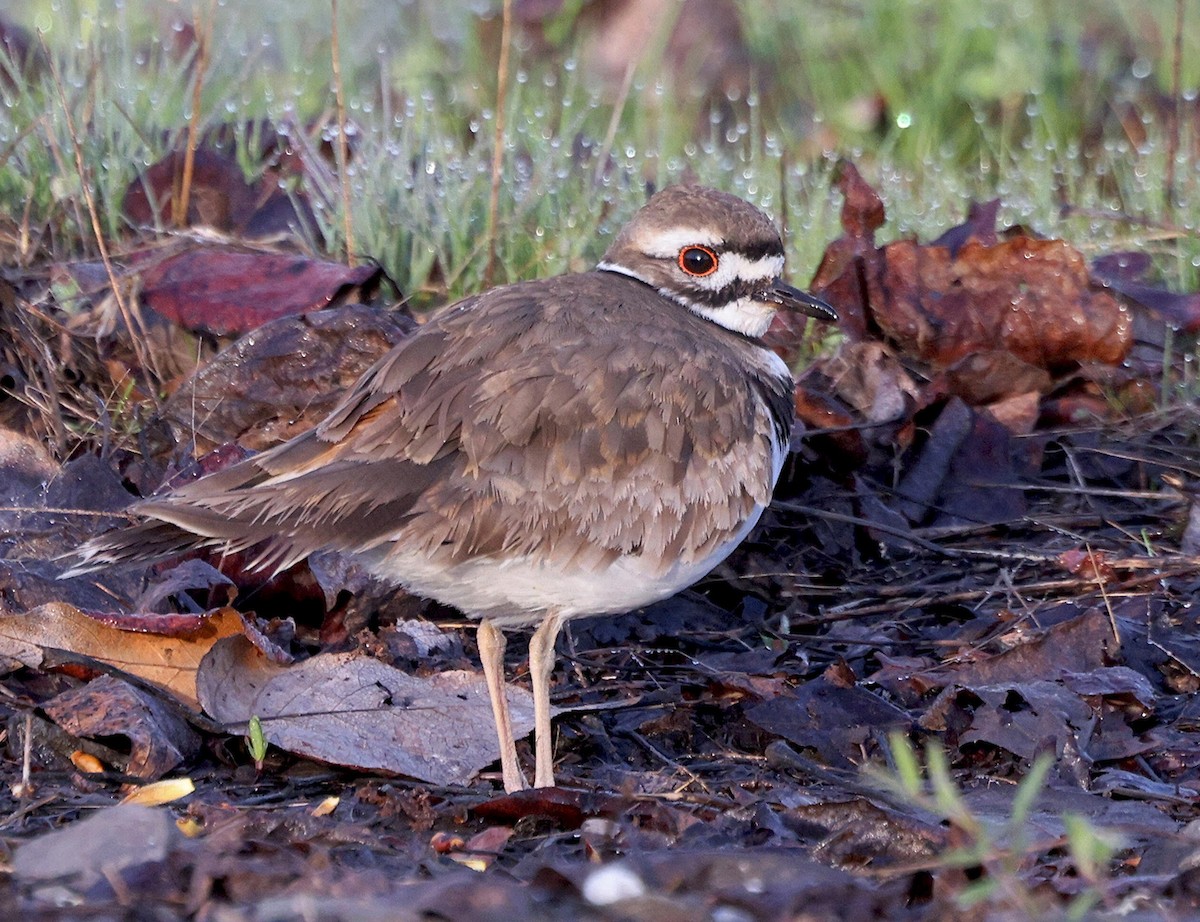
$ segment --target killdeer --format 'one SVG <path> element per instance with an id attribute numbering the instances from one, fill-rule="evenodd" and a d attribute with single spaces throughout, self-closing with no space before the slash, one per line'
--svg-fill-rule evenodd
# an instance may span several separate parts
<path id="1" fill-rule="evenodd" d="M 553 786 L 549 691 L 556 637 L 566 619 L 624 612 L 673 595 L 708 573 L 745 538 L 768 503 L 787 453 L 793 417 L 793 381 L 785 364 L 758 341 L 779 308 L 836 321 L 831 306 L 780 281 L 785 255 L 780 235 L 764 213 L 735 196 L 687 184 L 654 195 L 617 235 L 595 271 L 504 286 L 469 297 L 446 309 L 374 364 L 326 419 L 308 433 L 133 508 L 148 521 L 89 541 L 80 550 L 72 575 L 119 562 L 160 559 L 203 547 L 228 553 L 255 549 L 254 566 L 278 571 L 325 547 L 352 554 L 377 575 L 479 618 L 478 642 L 500 744 L 504 787 L 510 792 L 524 787 L 509 720 L 503 673 L 505 630 L 535 626 L 528 653 L 535 709 L 535 786 Z"/>

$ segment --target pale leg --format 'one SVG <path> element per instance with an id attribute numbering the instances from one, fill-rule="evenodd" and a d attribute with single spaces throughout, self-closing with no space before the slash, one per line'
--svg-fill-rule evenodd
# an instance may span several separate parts
<path id="1" fill-rule="evenodd" d="M 531 637 L 529 648 L 529 662 L 535 713 L 535 787 L 554 787 L 553 753 L 549 696 L 549 685 L 555 662 L 555 643 L 561 627 L 562 619 L 557 613 L 550 613 Z"/>
<path id="2" fill-rule="evenodd" d="M 504 787 L 506 792 L 520 791 L 527 787 L 526 781 L 518 765 L 508 705 L 504 673 L 504 656 L 506 641 L 504 633 L 486 619 L 480 622 L 477 634 L 478 647 L 490 698 L 499 745 Z"/>

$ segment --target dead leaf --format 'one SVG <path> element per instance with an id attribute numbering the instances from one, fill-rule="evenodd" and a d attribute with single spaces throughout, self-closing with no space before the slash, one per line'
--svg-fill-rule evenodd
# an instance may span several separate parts
<path id="1" fill-rule="evenodd" d="M 242 617 L 231 609 L 220 609 L 208 616 L 193 633 L 172 637 L 126 631 L 107 626 L 64 603 L 48 603 L 23 615 L 0 610 L 0 655 L 9 656 L 32 668 L 40 666 L 49 652 L 58 651 L 80 654 L 142 678 L 168 691 L 189 707 L 197 708 L 196 672 L 205 654 L 219 638 L 242 633 Z"/>
<path id="2" fill-rule="evenodd" d="M 1078 548 L 1062 552 L 1056 559 L 1057 564 L 1071 574 L 1105 584 L 1112 583 L 1116 578 L 1116 573 L 1112 565 L 1108 563 L 1107 556 L 1104 552 Z"/>
<path id="3" fill-rule="evenodd" d="M 998 202 L 973 207 L 967 221 L 929 245 L 902 239 L 877 248 L 873 236 L 885 218 L 879 197 L 850 164 L 842 164 L 837 183 L 845 198 L 842 214 L 844 236 L 829 246 L 810 287 L 835 306 L 842 318 L 840 328 L 855 340 L 883 339 L 895 345 L 904 357 L 917 359 L 935 370 L 948 369 L 977 353 L 1006 352 L 1035 369 L 1067 368 L 1090 362 L 1120 364 L 1134 343 L 1131 314 L 1107 291 L 1095 282 L 1081 253 L 1065 241 L 1042 239 L 1017 229 L 1000 236 L 994 226 Z M 1023 379 L 1010 385 L 1020 391 L 1045 388 L 1046 380 L 1019 367 L 997 368 L 993 357 L 988 381 L 963 375 L 987 402 L 1005 396 L 1004 380 L 1018 373 Z M 961 397 L 972 397 L 961 387 Z"/>
<path id="4" fill-rule="evenodd" d="M 1093 277 L 1107 287 L 1156 313 L 1162 320 L 1189 333 L 1200 331 L 1200 293 L 1178 293 L 1146 283 L 1144 279 L 1149 272 L 1152 262 L 1148 254 L 1123 252 L 1105 255 L 1092 261 L 1091 270 Z"/>
<path id="5" fill-rule="evenodd" d="M 104 675 L 77 688 L 66 691 L 43 704 L 44 711 L 65 731 L 79 737 L 123 737 L 129 740 L 130 754 L 125 770 L 127 774 L 149 780 L 157 779 L 197 753 L 200 747 L 200 738 L 179 714 L 145 692 L 116 677 Z"/>
<path id="6" fill-rule="evenodd" d="M 197 684 L 202 705 L 213 718 L 235 729 L 257 715 L 268 742 L 282 749 L 337 765 L 402 774 L 437 785 L 462 784 L 500 756 L 483 675 L 462 671 L 442 673 L 422 680 L 360 654 L 322 654 L 287 668 L 270 663 L 243 637 L 232 637 L 215 645 L 202 664 Z M 522 689 L 507 688 L 516 738 L 527 735 L 533 728 L 532 696 Z"/>
<path id="7" fill-rule="evenodd" d="M 788 694 L 763 701 L 746 710 L 746 719 L 770 733 L 777 735 L 800 747 L 815 749 L 826 763 L 844 766 L 855 764 L 861 759 L 862 747 L 868 738 L 895 729 L 907 729 L 913 721 L 907 713 L 860 686 L 845 687 L 833 684 L 823 677 L 805 683 Z"/>
<path id="8" fill-rule="evenodd" d="M 1132 345 L 1132 320 L 1127 310 L 1105 291 L 1093 289 L 1083 256 L 1065 241 L 1017 237 L 989 246 L 969 240 L 953 258 L 946 248 L 899 240 L 884 247 L 867 277 L 870 314 L 886 337 L 907 353 L 937 368 L 946 368 L 972 353 L 1002 347 L 1030 365 L 1051 369 L 1089 361 L 1119 364 Z"/>
<path id="9" fill-rule="evenodd" d="M 406 312 L 355 304 L 271 320 L 237 340 L 204 365 L 173 392 L 160 413 L 177 430 L 196 440 L 202 452 L 230 442 L 257 451 L 286 440 L 318 423 L 366 369 L 392 347 L 402 342 L 417 325 Z"/>
<path id="10" fill-rule="evenodd" d="M 195 792 L 195 785 L 191 778 L 185 777 L 165 779 L 138 787 L 134 789 L 122 799 L 121 804 L 135 804 L 150 807 L 158 806 L 176 801 Z"/>
<path id="11" fill-rule="evenodd" d="M 300 235 L 304 230 L 315 226 L 315 218 L 303 188 L 287 191 L 280 187 L 274 170 L 251 183 L 235 157 L 211 146 L 202 145 L 195 150 L 185 225 L 201 225 L 252 239 L 283 234 Z M 183 151 L 176 150 L 154 163 L 128 185 L 122 204 L 122 210 L 127 219 L 136 226 L 171 226 L 174 203 L 180 192 L 186 157 Z"/>
<path id="12" fill-rule="evenodd" d="M 164 861 L 169 853 L 183 842 L 168 810 L 131 804 L 122 804 L 97 811 L 61 829 L 46 833 L 24 843 L 17 850 L 12 862 L 12 870 L 16 878 L 28 884 L 58 881 L 82 895 L 106 876 L 135 866 Z"/>
<path id="13" fill-rule="evenodd" d="M 365 265 L 356 267 L 289 254 L 220 245 L 191 245 L 149 265 L 141 271 L 141 298 L 144 305 L 186 329 L 218 335 L 242 334 L 279 317 L 323 309 L 341 301 L 367 299 L 385 277 L 377 266 Z"/>

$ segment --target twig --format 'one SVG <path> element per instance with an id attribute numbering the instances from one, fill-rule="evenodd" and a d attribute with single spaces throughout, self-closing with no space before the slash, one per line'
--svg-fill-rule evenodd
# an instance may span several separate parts
<path id="1" fill-rule="evenodd" d="M 899 598 L 892 602 L 878 603 L 850 609 L 852 602 L 825 610 L 810 622 L 823 624 L 837 621 L 850 620 L 869 615 L 897 612 L 929 605 L 979 601 L 987 598 L 998 591 L 993 587 L 983 588 L 946 593 L 926 594 L 909 598 Z M 1049 580 L 1022 584 L 1019 588 L 1024 594 L 1074 592 L 1095 588 L 1095 579 L 1075 579 Z M 1119 587 L 1122 592 L 1144 584 L 1156 582 L 1168 576 L 1195 572 L 1193 567 L 1173 572 L 1157 572 L 1135 576 L 1123 581 Z"/>
<path id="2" fill-rule="evenodd" d="M 216 0 L 210 0 L 206 24 L 201 24 L 198 18 L 194 20 L 198 46 L 195 63 L 192 97 L 192 109 L 187 128 L 187 137 L 182 175 L 178 179 L 179 185 L 173 198 L 171 220 L 174 227 L 186 226 L 194 171 L 195 157 L 198 144 L 203 85 L 209 64 Z"/>
<path id="3" fill-rule="evenodd" d="M 512 0 L 503 0 L 501 44 L 497 70 L 497 91 L 488 217 L 487 239 L 488 243 L 488 255 L 483 279 L 484 287 L 489 288 L 493 286 L 497 257 L 497 237 L 499 194 L 504 153 L 506 100 L 508 87 L 512 23 Z"/>
<path id="4" fill-rule="evenodd" d="M 351 216 L 351 195 L 348 167 L 349 152 L 348 147 L 345 97 L 340 62 L 340 48 L 338 24 L 338 0 L 331 0 L 331 63 L 335 94 L 338 129 L 338 140 L 336 151 L 342 201 L 343 230 L 345 239 L 347 261 L 351 266 L 355 265 L 357 249 L 354 238 Z"/>

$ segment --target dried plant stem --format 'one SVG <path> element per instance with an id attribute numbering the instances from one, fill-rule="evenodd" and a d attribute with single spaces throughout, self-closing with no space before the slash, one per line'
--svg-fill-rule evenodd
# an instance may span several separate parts
<path id="1" fill-rule="evenodd" d="M 338 129 L 338 138 L 336 153 L 342 202 L 343 229 L 348 263 L 355 266 L 357 249 L 354 238 L 351 216 L 351 195 L 348 167 L 349 152 L 348 147 L 346 110 L 344 88 L 340 64 L 340 48 L 338 24 L 338 0 L 331 0 L 331 64 L 335 95 Z"/>
<path id="2" fill-rule="evenodd" d="M 593 184 L 598 185 L 603 177 L 605 172 L 607 162 L 615 140 L 622 116 L 632 88 L 634 77 L 640 58 L 631 58 L 627 64 L 620 88 L 612 110 L 604 138 L 598 153 L 595 169 L 593 175 Z"/>
<path id="3" fill-rule="evenodd" d="M 146 390 L 156 407 L 160 405 L 159 393 L 151 372 L 161 380 L 165 377 L 154 367 L 153 357 L 147 349 L 148 334 L 139 311 L 133 309 L 123 291 L 113 265 L 83 157 L 83 150 L 59 70 L 45 40 L 44 32 L 39 31 L 38 36 L 49 62 L 51 74 L 64 116 L 72 146 L 73 158 L 97 247 L 118 309 L 131 335 L 130 339 L 145 381 Z"/>
<path id="4" fill-rule="evenodd" d="M 27 711 L 25 719 L 22 760 L 22 767 L 20 787 L 21 791 L 20 799 L 27 799 L 32 795 L 31 776 L 32 750 L 32 729 L 33 715 L 32 711 Z"/>
<path id="5" fill-rule="evenodd" d="M 598 153 L 592 184 L 597 186 L 603 178 L 609 157 L 614 144 L 621 120 L 633 88 L 635 76 L 639 67 L 644 60 L 651 59 L 661 61 L 674 29 L 682 4 L 674 4 L 658 22 L 653 33 L 636 53 L 628 61 L 604 137 Z"/>
<path id="6" fill-rule="evenodd" d="M 174 227 L 186 226 L 190 200 L 190 193 L 193 180 L 196 150 L 199 142 L 200 115 L 203 87 L 210 60 L 216 0 L 210 0 L 206 21 L 202 24 L 197 18 L 195 25 L 198 46 L 195 62 L 191 109 L 187 130 L 187 138 L 182 175 L 177 178 L 178 186 L 174 191 L 171 220 Z"/>
<path id="7" fill-rule="evenodd" d="M 1176 0 L 1176 10 L 1172 67 L 1171 105 L 1168 120 L 1166 163 L 1164 178 L 1164 203 L 1167 214 L 1174 213 L 1176 173 L 1176 160 L 1180 143 L 1183 123 L 1182 112 L 1183 107 L 1182 78 L 1183 35 L 1185 16 L 1185 0 Z"/>
<path id="8" fill-rule="evenodd" d="M 501 45 L 497 69 L 497 89 L 493 154 L 492 159 L 487 233 L 488 253 L 483 280 L 484 286 L 490 288 L 494 283 L 497 255 L 497 235 L 499 196 L 505 141 L 505 126 L 506 101 L 508 86 L 512 23 L 512 0 L 503 0 Z"/>

